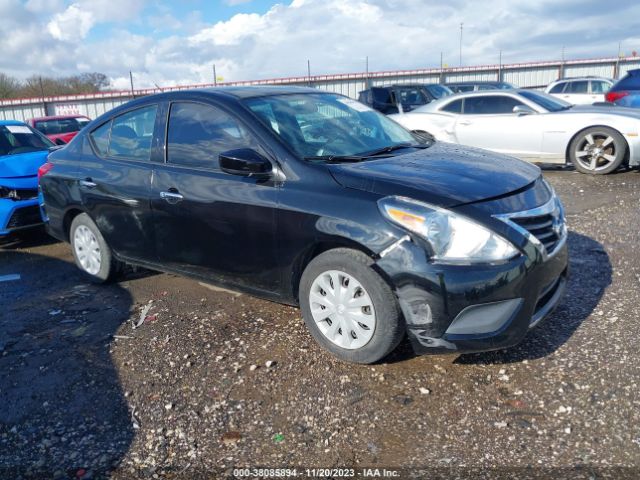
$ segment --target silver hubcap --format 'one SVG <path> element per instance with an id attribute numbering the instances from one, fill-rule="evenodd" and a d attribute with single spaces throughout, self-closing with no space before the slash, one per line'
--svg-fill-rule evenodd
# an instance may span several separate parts
<path id="1" fill-rule="evenodd" d="M 376 317 L 373 303 L 368 293 L 354 277 L 344 272 L 336 270 L 330 270 L 321 274 L 313 281 L 309 297 L 311 313 L 316 324 L 325 337 L 335 344 L 346 349 L 357 349 L 363 347 L 370 341 L 374 333 L 376 325 Z"/>
<path id="2" fill-rule="evenodd" d="M 616 160 L 617 154 L 615 142 L 613 137 L 605 133 L 586 134 L 579 143 L 575 152 L 576 159 L 582 167 L 588 170 L 594 171 L 603 170 Z"/>
<path id="3" fill-rule="evenodd" d="M 74 247 L 76 255 L 83 269 L 94 276 L 100 271 L 101 263 L 101 252 L 99 244 L 93 232 L 88 227 L 81 225 L 74 231 Z"/>

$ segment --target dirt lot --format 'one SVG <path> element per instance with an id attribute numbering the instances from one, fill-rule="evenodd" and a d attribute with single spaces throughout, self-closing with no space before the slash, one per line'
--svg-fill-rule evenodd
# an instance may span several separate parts
<path id="1" fill-rule="evenodd" d="M 339 363 L 314 344 L 296 309 L 214 289 L 185 278 L 148 272 L 131 273 L 117 285 L 97 286 L 86 283 L 73 264 L 69 247 L 36 232 L 0 250 L 0 277 L 19 273 L 20 279 L 0 282 L 0 478 L 66 478 L 223 478 L 235 467 L 292 467 L 304 478 L 307 468 L 350 467 L 356 477 L 364 477 L 362 467 L 402 469 L 395 478 L 446 476 L 473 477 L 639 478 L 640 474 L 640 342 L 639 338 L 640 240 L 640 172 L 626 172 L 604 177 L 590 177 L 564 169 L 544 172 L 564 201 L 568 214 L 572 275 L 565 299 L 555 313 L 517 348 L 488 354 L 414 357 L 406 345 L 381 365 L 361 366 Z M 144 307 L 150 306 L 144 323 L 134 329 Z"/>

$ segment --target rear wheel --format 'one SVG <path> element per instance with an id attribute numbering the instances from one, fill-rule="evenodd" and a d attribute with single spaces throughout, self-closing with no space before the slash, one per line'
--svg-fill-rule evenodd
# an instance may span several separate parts
<path id="1" fill-rule="evenodd" d="M 576 169 L 582 173 L 595 174 L 608 174 L 620 167 L 627 153 L 627 143 L 620 133 L 608 127 L 593 127 L 580 132 L 572 141 L 569 148 L 569 156 Z"/>
<path id="2" fill-rule="evenodd" d="M 396 347 L 404 335 L 404 323 L 396 298 L 387 284 L 371 267 L 371 259 L 362 253 L 355 250 L 341 248 L 328 251 L 315 258 L 306 268 L 301 279 L 299 292 L 301 308 L 306 325 L 317 342 L 327 350 L 340 359 L 350 362 L 369 364 L 382 359 Z"/>
<path id="3" fill-rule="evenodd" d="M 76 265 L 81 269 L 90 280 L 96 283 L 102 283 L 113 279 L 121 269 L 122 264 L 113 257 L 111 250 L 104 239 L 98 228 L 91 218 L 87 214 L 83 213 L 76 216 L 73 220 L 71 224 L 69 237 Z"/>

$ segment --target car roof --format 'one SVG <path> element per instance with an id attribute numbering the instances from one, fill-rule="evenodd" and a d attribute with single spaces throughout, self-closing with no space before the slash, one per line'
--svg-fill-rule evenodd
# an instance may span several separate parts
<path id="1" fill-rule="evenodd" d="M 89 118 L 84 115 L 80 114 L 76 114 L 78 115 L 62 115 L 52 116 L 36 117 L 31 119 L 31 121 L 44 121 L 61 120 L 75 118 Z"/>
<path id="2" fill-rule="evenodd" d="M 490 85 L 503 84 L 508 82 L 500 81 L 463 81 L 461 82 L 448 82 L 443 85 L 449 86 L 447 85 Z"/>
<path id="3" fill-rule="evenodd" d="M 611 82 L 614 81 L 611 79 L 606 77 L 596 76 L 582 76 L 578 77 L 567 77 L 558 79 L 551 83 L 567 82 L 574 81 L 596 80 L 603 80 Z"/>
<path id="4" fill-rule="evenodd" d="M 16 125 L 25 125 L 25 123 L 21 121 L 15 120 L 0 120 L 0 126 L 4 126 L 11 125 L 9 126 Z"/>
<path id="5" fill-rule="evenodd" d="M 242 86 L 214 87 L 198 89 L 182 90 L 178 92 L 191 92 L 195 94 L 210 94 L 216 96 L 232 97 L 237 99 L 241 99 L 264 96 L 303 93 L 332 93 L 309 87 L 286 86 L 261 85 L 259 86 Z M 165 95 L 170 97 L 173 92 L 169 92 L 158 95 Z"/>

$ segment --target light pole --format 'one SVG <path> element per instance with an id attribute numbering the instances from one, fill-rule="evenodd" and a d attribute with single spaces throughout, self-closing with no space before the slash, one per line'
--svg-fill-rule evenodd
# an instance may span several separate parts
<path id="1" fill-rule="evenodd" d="M 461 21 L 460 26 L 460 32 L 459 51 L 459 65 L 462 66 L 462 48 L 463 28 L 463 24 Z"/>

